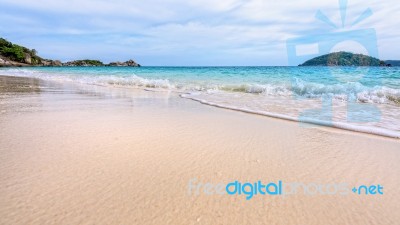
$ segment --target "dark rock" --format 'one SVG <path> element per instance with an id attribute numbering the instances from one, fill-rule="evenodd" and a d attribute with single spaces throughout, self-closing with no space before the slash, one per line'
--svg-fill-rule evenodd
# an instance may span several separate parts
<path id="1" fill-rule="evenodd" d="M 132 60 L 129 60 L 125 62 L 127 66 L 139 67 L 140 65 L 136 63 L 136 62 Z"/>
<path id="2" fill-rule="evenodd" d="M 117 66 L 128 67 L 140 67 L 140 64 L 137 63 L 133 60 L 129 60 L 125 62 L 120 62 L 118 61 L 109 63 L 107 66 L 115 66 L 119 67 Z"/>

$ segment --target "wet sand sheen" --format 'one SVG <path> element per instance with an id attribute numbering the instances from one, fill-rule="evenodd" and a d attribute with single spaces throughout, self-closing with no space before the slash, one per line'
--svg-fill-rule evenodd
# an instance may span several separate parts
<path id="1" fill-rule="evenodd" d="M 400 183 L 399 169 L 400 151 L 400 141 L 391 139 L 326 128 L 302 128 L 296 123 L 205 106 L 170 93 L 156 93 L 125 89 L 52 84 L 38 80 L 7 77 L 0 77 L 0 127 L 0 224 L 270 224 L 398 224 L 400 220 L 400 195 L 396 192 Z M 194 178 L 199 182 L 226 183 L 234 180 L 254 182 L 258 180 L 315 183 L 344 182 L 352 185 L 381 183 L 386 188 L 383 196 L 312 196 L 296 195 L 283 198 L 275 196 L 256 196 L 247 202 L 244 196 L 188 195 L 188 181 Z"/>

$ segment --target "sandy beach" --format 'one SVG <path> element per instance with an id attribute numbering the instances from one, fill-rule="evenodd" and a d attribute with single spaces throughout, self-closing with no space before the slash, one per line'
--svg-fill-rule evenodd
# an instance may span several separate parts
<path id="1" fill-rule="evenodd" d="M 128 88 L 75 85 L 71 83 L 58 83 L 20 77 L 0 76 L 0 224 L 233 224 L 332 225 L 358 225 L 374 224 L 394 225 L 400 223 L 400 192 L 400 140 L 324 127 L 305 127 L 298 123 L 207 106 L 181 97 L 173 92 L 155 92 Z M 379 184 L 384 185 L 384 195 L 310 195 L 299 194 L 282 197 L 258 195 L 247 201 L 244 195 L 198 195 L 188 192 L 188 183 L 194 179 L 199 183 L 227 183 L 236 180 L 244 182 L 255 182 L 259 180 L 313 183 L 346 183 L 350 185 Z"/>

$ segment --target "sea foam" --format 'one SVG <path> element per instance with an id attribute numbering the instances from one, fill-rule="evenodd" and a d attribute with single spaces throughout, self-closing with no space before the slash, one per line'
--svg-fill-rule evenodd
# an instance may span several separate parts
<path id="1" fill-rule="evenodd" d="M 383 83 L 355 81 L 347 82 L 335 82 L 330 77 L 315 78 L 321 74 L 325 74 L 326 70 L 318 68 L 211 68 L 144 68 L 132 70 L 117 68 L 19 68 L 4 68 L 0 70 L 0 74 L 5 75 L 28 77 L 57 82 L 69 82 L 92 85 L 127 87 L 162 91 L 162 90 L 179 92 L 183 98 L 194 100 L 208 105 L 288 120 L 328 126 L 391 137 L 399 138 L 400 126 L 400 73 L 397 69 L 388 71 L 376 69 L 375 74 L 385 78 Z M 368 119 L 376 116 L 366 112 L 361 108 L 352 116 L 368 122 L 362 123 L 348 122 L 350 113 L 348 108 L 350 104 L 356 105 L 377 107 L 380 112 L 379 121 L 368 121 Z M 314 115 L 302 116 L 303 111 L 319 109 L 324 99 L 332 102 L 332 114 L 330 118 L 321 118 L 317 110 Z M 343 76 L 350 72 L 345 71 Z M 374 81 L 374 76 L 369 80 Z M 384 76 L 390 73 L 390 77 Z"/>

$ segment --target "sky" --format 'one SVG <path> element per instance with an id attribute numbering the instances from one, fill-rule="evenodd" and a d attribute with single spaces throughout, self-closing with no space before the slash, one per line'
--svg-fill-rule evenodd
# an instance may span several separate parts
<path id="1" fill-rule="evenodd" d="M 283 66 L 288 65 L 287 41 L 294 38 L 305 37 L 320 37 L 325 34 L 338 33 L 354 30 L 373 29 L 376 34 L 376 44 L 380 59 L 400 59 L 400 30 L 398 24 L 400 20 L 400 5 L 397 0 L 244 0 L 112 0 L 0 0 L 0 36 L 12 42 L 37 50 L 39 55 L 46 58 L 64 61 L 79 59 L 97 59 L 104 62 L 134 60 L 145 66 Z M 351 41 L 339 40 L 344 43 L 338 45 L 335 49 L 346 50 L 355 46 Z M 371 13 L 369 17 L 356 24 L 352 25 L 369 7 Z M 343 24 L 339 3 L 347 6 Z M 324 21 L 315 17 L 318 11 L 328 19 Z M 361 44 L 359 53 L 363 53 Z M 333 36 L 325 35 L 328 39 Z"/>

